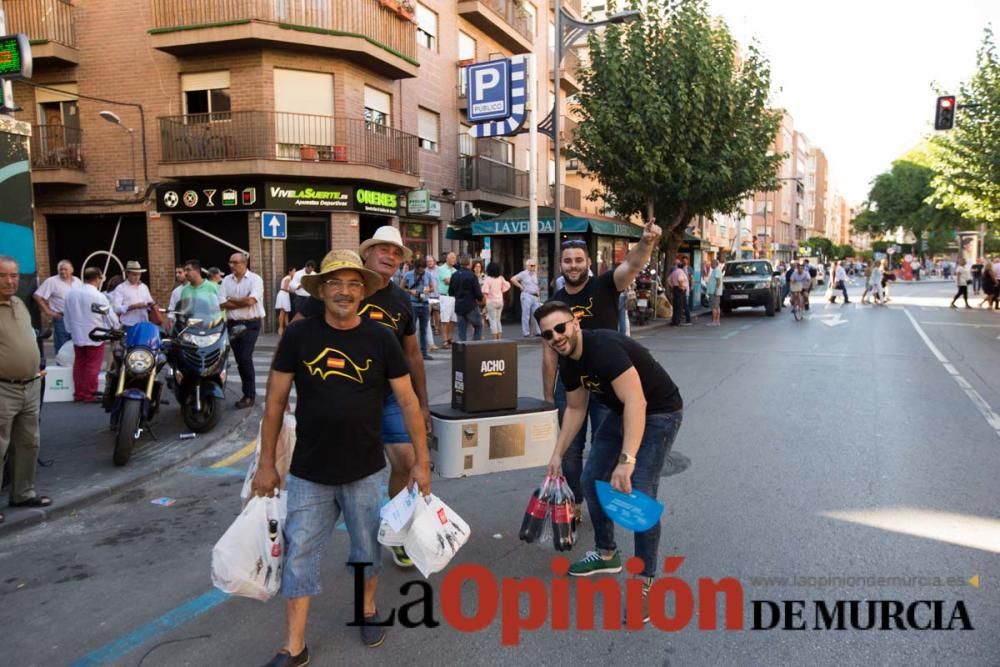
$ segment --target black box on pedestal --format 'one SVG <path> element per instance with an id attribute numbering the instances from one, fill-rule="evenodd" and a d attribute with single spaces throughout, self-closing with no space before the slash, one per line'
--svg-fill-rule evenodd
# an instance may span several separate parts
<path id="1" fill-rule="evenodd" d="M 452 342 L 452 407 L 465 412 L 480 412 L 504 410 L 513 410 L 517 408 L 517 344 L 512 341 L 479 341 L 475 342 Z"/>

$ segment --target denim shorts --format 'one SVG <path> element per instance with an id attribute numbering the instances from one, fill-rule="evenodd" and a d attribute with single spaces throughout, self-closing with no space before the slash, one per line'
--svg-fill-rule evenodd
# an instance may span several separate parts
<path id="1" fill-rule="evenodd" d="M 393 393 L 389 391 L 386 396 L 383 407 L 382 426 L 382 433 L 383 443 L 387 445 L 411 443 L 411 439 L 403 418 L 401 408 Z"/>
<path id="2" fill-rule="evenodd" d="M 282 577 L 282 594 L 288 598 L 318 595 L 321 591 L 320 568 L 325 545 L 342 514 L 351 540 L 348 562 L 369 562 L 374 565 L 365 569 L 366 580 L 378 575 L 381 570 L 381 551 L 377 541 L 384 484 L 384 475 L 380 472 L 344 485 L 323 485 L 299 478 L 291 474 L 287 475 L 287 516 L 284 532 L 286 552 Z"/>

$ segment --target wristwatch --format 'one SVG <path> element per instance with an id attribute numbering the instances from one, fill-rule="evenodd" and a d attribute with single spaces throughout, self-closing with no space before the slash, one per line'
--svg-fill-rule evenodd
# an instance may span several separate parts
<path id="1" fill-rule="evenodd" d="M 628 454 L 624 452 L 621 452 L 618 459 L 618 464 L 625 464 L 634 465 L 637 461 L 636 457 Z"/>

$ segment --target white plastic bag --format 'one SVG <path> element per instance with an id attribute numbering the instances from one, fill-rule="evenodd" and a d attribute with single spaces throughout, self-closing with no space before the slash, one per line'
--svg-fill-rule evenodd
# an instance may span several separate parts
<path id="1" fill-rule="evenodd" d="M 71 368 L 74 366 L 75 358 L 75 349 L 71 340 L 65 343 L 60 349 L 56 351 L 56 364 L 63 367 Z"/>
<path id="2" fill-rule="evenodd" d="M 229 594 L 267 601 L 277 593 L 280 587 L 284 554 L 283 532 L 287 510 L 286 496 L 276 496 L 272 498 L 258 496 L 251 498 L 241 513 L 215 545 L 212 552 L 212 581 L 214 586 Z"/>
<path id="3" fill-rule="evenodd" d="M 418 500 L 410 526 L 403 543 L 406 553 L 426 579 L 431 574 L 443 570 L 461 547 L 469 540 L 470 530 L 468 524 L 439 498 L 432 494 Z"/>
<path id="4" fill-rule="evenodd" d="M 285 490 L 287 486 L 286 481 L 294 450 L 296 439 L 296 419 L 294 414 L 286 412 L 283 417 L 283 422 L 278 438 L 275 455 L 275 463 L 279 479 L 279 490 Z M 252 495 L 252 482 L 258 468 L 261 448 L 261 428 L 259 424 L 258 430 L 256 450 L 252 461 L 248 469 L 240 495 L 244 507 Z"/>
<path id="5" fill-rule="evenodd" d="M 408 533 L 419 497 L 416 485 L 411 489 L 404 488 L 396 496 L 382 507 L 380 511 L 380 527 L 378 535 L 379 544 L 390 547 L 402 546 Z"/>

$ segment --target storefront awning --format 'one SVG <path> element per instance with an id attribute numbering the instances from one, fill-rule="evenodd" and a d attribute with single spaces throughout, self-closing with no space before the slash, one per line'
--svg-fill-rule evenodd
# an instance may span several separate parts
<path id="1" fill-rule="evenodd" d="M 609 218 L 603 219 L 591 216 L 584 216 L 561 211 L 560 226 L 561 233 L 583 233 L 590 232 L 603 235 L 637 239 L 642 237 L 643 227 L 626 222 Z M 512 209 L 497 217 L 489 220 L 477 220 L 472 223 L 472 235 L 480 236 L 527 235 L 529 231 L 528 207 Z M 554 210 L 550 207 L 538 207 L 538 234 L 554 234 Z"/>

